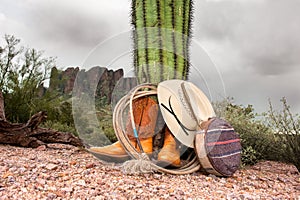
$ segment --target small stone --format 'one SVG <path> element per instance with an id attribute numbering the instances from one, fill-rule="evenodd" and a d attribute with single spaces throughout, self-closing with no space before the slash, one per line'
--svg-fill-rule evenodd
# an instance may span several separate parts
<path id="1" fill-rule="evenodd" d="M 236 177 L 236 179 L 239 183 L 240 182 L 243 180 L 242 177 Z"/>
<path id="2" fill-rule="evenodd" d="M 85 180 L 79 180 L 77 183 L 77 185 L 84 186 L 86 186 L 86 184 Z"/>
<path id="3" fill-rule="evenodd" d="M 156 179 L 161 179 L 162 177 L 162 175 L 158 174 L 153 174 L 153 178 Z"/>
<path id="4" fill-rule="evenodd" d="M 8 182 L 12 182 L 11 183 L 15 182 L 15 178 L 12 176 L 8 176 L 7 179 L 8 177 Z"/>
<path id="5" fill-rule="evenodd" d="M 263 177 L 258 177 L 259 180 L 264 181 L 268 181 L 268 179 Z"/>
<path id="6" fill-rule="evenodd" d="M 57 176 L 62 177 L 64 177 L 69 173 L 61 172 L 57 174 L 59 175 Z"/>
<path id="7" fill-rule="evenodd" d="M 171 188 L 169 190 L 168 188 L 168 193 L 173 193 L 175 191 L 173 190 L 175 189 Z"/>
<path id="8" fill-rule="evenodd" d="M 143 189 L 139 189 L 137 192 L 137 194 L 142 194 L 144 192 Z"/>
<path id="9" fill-rule="evenodd" d="M 282 182 L 285 183 L 287 182 L 287 180 L 281 177 L 278 177 L 277 179 Z"/>
<path id="10" fill-rule="evenodd" d="M 236 181 L 234 179 L 230 178 L 229 178 L 226 180 L 222 178 L 220 181 L 220 183 L 223 183 L 227 181 L 229 183 L 234 183 Z"/>
<path id="11" fill-rule="evenodd" d="M 64 160 L 60 159 L 56 159 L 55 162 L 52 163 L 57 164 L 64 163 Z"/>
<path id="12" fill-rule="evenodd" d="M 58 167 L 58 165 L 53 164 L 49 164 L 45 166 L 46 169 L 51 170 L 56 170 Z"/>
<path id="13" fill-rule="evenodd" d="M 2 178 L 5 178 L 3 179 L 10 177 L 8 176 L 14 175 L 10 172 L 9 171 L 5 172 L 2 176 Z"/>
<path id="14" fill-rule="evenodd" d="M 43 179 L 40 179 L 40 178 L 35 181 L 41 185 L 45 185 L 46 183 L 47 182 Z"/>
<path id="15" fill-rule="evenodd" d="M 160 184 L 160 189 L 165 189 L 166 187 L 166 185 L 162 184 L 161 186 Z"/>
<path id="16" fill-rule="evenodd" d="M 252 175 L 248 177 L 250 180 L 256 180 L 256 176 L 254 175 Z"/>
<path id="17" fill-rule="evenodd" d="M 71 187 L 64 187 L 66 188 L 62 188 L 61 190 L 67 192 L 72 192 L 73 190 L 73 188 Z"/>
<path id="18" fill-rule="evenodd" d="M 208 176 L 208 177 L 205 178 L 207 182 L 208 181 L 212 181 L 213 178 Z"/>
<path id="19" fill-rule="evenodd" d="M 296 186 L 295 189 L 300 191 L 300 186 Z"/>
<path id="20" fill-rule="evenodd" d="M 246 194 L 241 194 L 240 197 L 240 199 L 254 199 L 250 196 L 252 195 Z"/>
<path id="21" fill-rule="evenodd" d="M 46 149 L 46 145 L 40 145 L 42 146 L 38 146 L 36 149 L 36 150 L 41 151 L 45 151 Z"/>
<path id="22" fill-rule="evenodd" d="M 75 160 L 71 161 L 68 163 L 71 165 L 76 165 L 77 163 L 77 161 Z"/>
<path id="23" fill-rule="evenodd" d="M 86 166 L 86 169 L 88 169 L 92 168 L 96 166 L 95 163 L 90 163 L 86 164 L 85 168 Z"/>
<path id="24" fill-rule="evenodd" d="M 57 196 L 56 194 L 50 193 L 49 193 L 46 199 L 49 200 L 55 199 Z"/>

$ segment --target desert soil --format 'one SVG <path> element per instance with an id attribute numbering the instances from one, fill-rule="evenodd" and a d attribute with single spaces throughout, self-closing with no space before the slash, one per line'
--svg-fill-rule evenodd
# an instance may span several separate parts
<path id="1" fill-rule="evenodd" d="M 300 176 L 297 170 L 294 166 L 281 163 L 267 161 L 261 162 L 253 166 L 243 168 L 237 171 L 232 178 L 221 178 L 210 175 L 206 175 L 200 172 L 186 175 L 173 175 L 157 173 L 138 175 L 128 175 L 123 173 L 118 166 L 101 162 L 90 154 L 85 151 L 69 145 L 53 144 L 46 148 L 43 146 L 35 149 L 15 147 L 6 145 L 0 145 L 0 200 L 22 199 L 26 200 L 43 199 L 150 199 L 293 199 L 300 200 Z"/>

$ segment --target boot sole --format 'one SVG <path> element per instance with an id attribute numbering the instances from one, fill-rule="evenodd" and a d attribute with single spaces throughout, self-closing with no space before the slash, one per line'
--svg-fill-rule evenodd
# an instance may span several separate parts
<path id="1" fill-rule="evenodd" d="M 157 161 L 156 164 L 157 165 L 164 168 L 166 167 L 171 168 L 177 168 L 181 167 L 180 163 L 179 165 L 177 165 L 167 161 L 165 161 L 159 160 L 161 161 Z"/>
<path id="2" fill-rule="evenodd" d="M 101 160 L 106 162 L 121 163 L 131 159 L 132 158 L 128 155 L 118 155 L 102 154 L 91 151 L 88 151 L 97 158 Z"/>
<path id="3" fill-rule="evenodd" d="M 89 152 L 97 158 L 103 161 L 107 162 L 118 163 L 122 163 L 124 162 L 133 159 L 128 155 L 116 155 L 106 154 L 102 154 L 88 150 Z M 150 159 L 152 156 L 152 151 L 151 153 L 147 153 L 147 155 Z"/>

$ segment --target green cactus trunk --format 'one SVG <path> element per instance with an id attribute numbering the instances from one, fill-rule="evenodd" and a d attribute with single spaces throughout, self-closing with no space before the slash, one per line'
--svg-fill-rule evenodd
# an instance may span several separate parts
<path id="1" fill-rule="evenodd" d="M 192 0 L 132 0 L 132 23 L 134 27 L 134 31 L 133 35 L 134 39 L 134 66 L 136 75 L 139 83 L 158 83 L 164 80 L 173 79 L 181 79 L 185 80 L 188 78 L 189 66 L 189 43 L 191 32 Z"/>

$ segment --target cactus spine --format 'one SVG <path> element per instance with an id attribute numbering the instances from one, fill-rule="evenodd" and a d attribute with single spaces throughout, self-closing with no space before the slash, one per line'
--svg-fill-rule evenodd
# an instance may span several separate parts
<path id="1" fill-rule="evenodd" d="M 189 38 L 191 34 L 192 1 L 193 0 L 132 0 L 132 22 L 134 29 L 133 37 L 134 39 L 134 66 L 136 75 L 139 83 L 143 83 L 148 82 L 153 83 L 157 83 L 164 80 L 173 79 L 181 79 L 185 80 L 188 78 L 189 66 Z"/>

